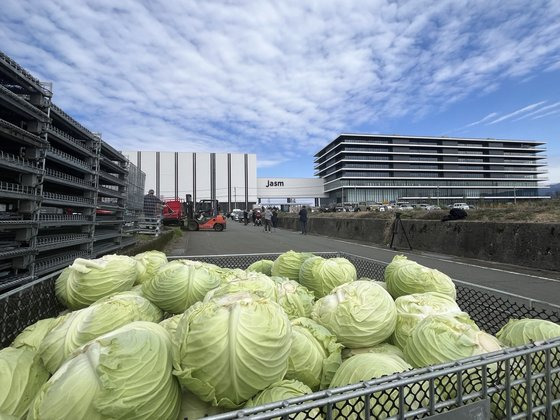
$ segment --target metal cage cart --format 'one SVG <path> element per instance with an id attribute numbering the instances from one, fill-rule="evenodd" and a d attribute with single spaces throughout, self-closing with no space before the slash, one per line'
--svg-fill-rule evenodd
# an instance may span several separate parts
<path id="1" fill-rule="evenodd" d="M 268 419 L 276 418 L 319 419 L 406 419 L 431 418 L 439 420 L 486 419 L 560 419 L 560 338 L 508 349 L 437 366 L 413 370 L 339 388 L 322 391 L 300 397 L 248 409 L 239 410 L 211 417 L 220 420 L 245 418 Z M 457 303 L 486 332 L 494 334 L 511 318 L 538 318 L 560 323 L 560 307 L 542 302 L 455 280 L 457 288 Z M 53 290 L 57 272 L 0 296 L 0 337 L 2 346 L 8 345 L 22 329 L 40 319 L 57 315 L 63 309 L 57 301 Z M 316 253 L 326 258 L 345 257 L 355 265 L 359 276 L 382 280 L 386 264 L 375 260 L 344 253 Z M 243 268 L 260 259 L 274 259 L 280 254 L 235 255 L 180 257 L 212 263 L 224 267 Z"/>

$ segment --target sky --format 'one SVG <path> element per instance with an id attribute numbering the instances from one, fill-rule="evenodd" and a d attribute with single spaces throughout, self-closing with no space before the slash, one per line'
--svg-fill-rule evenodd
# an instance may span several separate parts
<path id="1" fill-rule="evenodd" d="M 384 0 L 306 1 L 226 0 L 97 1 L 48 0 L 3 0 L 0 16 L 0 48 L 42 81 L 53 82 L 54 103 L 120 150 L 200 151 L 257 153 L 258 177 L 312 177 L 314 153 L 342 133 L 368 133 L 520 139 L 546 141 L 550 183 L 560 183 L 560 0 L 425 0 L 404 1 Z"/>

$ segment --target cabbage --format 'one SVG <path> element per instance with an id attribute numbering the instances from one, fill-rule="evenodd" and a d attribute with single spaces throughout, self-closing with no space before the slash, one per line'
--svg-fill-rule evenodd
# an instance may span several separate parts
<path id="1" fill-rule="evenodd" d="M 313 256 L 311 253 L 301 253 L 289 250 L 289 251 L 284 253 L 277 257 L 273 264 L 271 272 L 272 276 L 286 277 L 292 280 L 298 281 L 301 266 L 305 260 Z"/>
<path id="2" fill-rule="evenodd" d="M 60 274 L 55 283 L 55 292 L 59 301 L 67 307 L 74 310 L 86 307 L 101 298 L 121 291 L 128 290 L 133 286 L 137 276 L 136 261 L 130 257 L 118 255 L 106 255 L 98 259 L 90 260 L 78 258 Z"/>
<path id="3" fill-rule="evenodd" d="M 177 327 L 178 323 L 183 314 L 178 314 L 164 320 L 159 323 L 159 325 L 163 327 L 167 330 L 170 335 L 170 337 L 174 337 Z"/>
<path id="4" fill-rule="evenodd" d="M 394 334 L 390 340 L 401 349 L 404 349 L 407 341 L 416 325 L 425 318 L 430 315 L 434 315 L 439 314 L 444 315 L 451 314 L 459 314 L 461 310 L 454 300 L 450 296 L 435 292 L 428 292 L 401 296 L 395 300 L 397 315 L 397 322 Z"/>
<path id="5" fill-rule="evenodd" d="M 387 267 L 384 274 L 387 285 L 387 289 L 393 298 L 397 298 L 404 295 L 429 292 L 438 292 L 449 296 L 455 300 L 456 298 L 456 291 L 455 286 L 451 279 L 446 275 L 437 270 L 425 267 L 413 261 L 408 260 L 406 256 L 397 255 Z"/>
<path id="6" fill-rule="evenodd" d="M 367 277 L 362 277 L 357 280 L 366 281 L 370 281 L 375 283 L 379 285 L 385 289 L 386 291 L 387 289 L 387 285 L 385 281 L 381 281 L 372 279 Z"/>
<path id="7" fill-rule="evenodd" d="M 480 330 L 465 313 L 453 315 L 431 315 L 422 320 L 413 330 L 404 349 L 406 360 L 416 367 L 424 367 L 457 360 L 490 352 L 501 350 L 501 344 L 495 337 Z"/>
<path id="8" fill-rule="evenodd" d="M 187 389 L 204 401 L 227 408 L 238 408 L 259 391 L 282 379 L 286 373 L 292 337 L 291 325 L 287 316 L 278 304 L 267 299 L 257 297 L 247 292 L 239 292 L 202 303 L 197 303 L 187 310 L 180 320 L 174 338 L 174 374 L 178 377 L 182 387 Z"/>
<path id="9" fill-rule="evenodd" d="M 296 380 L 282 380 L 270 386 L 256 395 L 245 404 L 245 408 L 249 408 L 302 396 L 311 393 L 312 391 L 308 386 Z M 320 409 L 316 408 L 313 409 L 288 415 L 288 419 L 302 420 L 310 418 L 315 419 L 322 419 Z"/>
<path id="10" fill-rule="evenodd" d="M 310 317 L 314 303 L 314 294 L 306 288 L 295 281 L 280 277 L 274 277 L 272 278 L 276 283 L 276 297 L 277 301 L 283 308 L 290 319 L 301 317 Z"/>
<path id="11" fill-rule="evenodd" d="M 187 420 L 201 419 L 201 418 L 219 414 L 225 412 L 224 408 L 217 407 L 201 400 L 193 394 L 186 390 L 183 390 L 181 401 L 181 408 L 178 420 L 188 419 Z"/>
<path id="12" fill-rule="evenodd" d="M 337 371 L 331 383 L 331 388 L 353 384 L 412 369 L 412 366 L 396 355 L 377 353 L 362 353 L 354 356 L 343 362 Z M 370 414 L 372 419 L 382 419 L 399 414 L 399 389 L 390 390 L 373 393 L 370 402 Z M 336 403 L 333 412 L 333 418 L 341 418 L 355 420 L 365 418 L 363 397 Z M 417 399 L 417 395 L 424 395 L 428 389 L 422 384 L 413 385 L 413 392 L 405 390 L 404 399 L 406 408 L 416 409 L 423 405 Z M 388 410 L 387 406 L 393 408 Z"/>
<path id="13" fill-rule="evenodd" d="M 230 278 L 228 282 L 219 287 L 208 292 L 204 299 L 205 303 L 206 302 L 215 297 L 221 297 L 231 293 L 246 291 L 261 297 L 264 297 L 272 300 L 276 300 L 276 283 L 271 278 L 264 274 L 256 272 L 248 272 L 242 271 L 242 275 Z"/>
<path id="14" fill-rule="evenodd" d="M 81 346 L 98 337 L 133 321 L 141 321 L 159 322 L 162 317 L 162 312 L 146 299 L 131 292 L 126 292 L 105 298 L 88 307 L 71 313 L 65 316 L 64 320 L 54 327 L 42 341 L 39 347 L 38 352 L 47 369 L 51 374 L 55 372 L 69 355 Z"/>
<path id="15" fill-rule="evenodd" d="M 539 341 L 547 340 L 560 337 L 560 325 L 550 321 L 537 319 L 510 319 L 508 323 L 496 334 L 497 338 L 505 345 L 509 347 L 514 347 Z"/>
<path id="16" fill-rule="evenodd" d="M 156 323 L 138 321 L 131 323 L 95 339 L 75 352 L 43 386 L 39 392 L 30 409 L 29 419 L 105 419 L 109 418 L 146 419 L 177 419 L 181 402 L 180 388 L 172 373 L 171 345 L 168 333 Z"/>
<path id="17" fill-rule="evenodd" d="M 318 300 L 315 305 L 312 314 L 312 318 L 337 336 L 340 343 L 349 348 L 358 348 L 369 347 L 384 342 L 394 332 L 396 321 L 396 312 L 395 303 L 387 291 L 377 284 L 367 281 L 354 281 L 337 287 L 328 295 Z"/>
<path id="18" fill-rule="evenodd" d="M 140 284 L 148 280 L 152 279 L 155 275 L 159 268 L 168 262 L 166 255 L 162 252 L 154 250 L 135 255 L 134 258 L 137 262 L 137 279 L 135 283 Z"/>
<path id="19" fill-rule="evenodd" d="M 375 353 L 390 354 L 395 355 L 399 357 L 404 360 L 405 358 L 403 351 L 397 347 L 391 344 L 387 343 L 382 343 L 372 347 L 351 349 L 350 348 L 346 348 L 342 350 L 342 361 L 359 354 L 368 353 Z"/>
<path id="20" fill-rule="evenodd" d="M 302 382 L 310 388 L 314 390 L 327 388 L 334 374 L 338 368 L 341 362 L 341 353 L 342 345 L 336 342 L 336 337 L 325 328 L 310 319 L 304 318 L 298 318 L 292 321 L 292 335 L 293 339 L 288 361 L 288 370 L 285 376 L 286 379 L 295 379 Z"/>
<path id="21" fill-rule="evenodd" d="M 315 293 L 315 296 L 319 298 L 328 294 L 336 287 L 342 284 L 357 280 L 357 273 L 353 264 L 345 258 L 333 258 L 325 259 L 321 257 L 313 257 L 308 259 L 302 264 L 299 275 L 299 282 Z"/>
<path id="22" fill-rule="evenodd" d="M 196 262 L 185 260 L 178 260 L 167 263 L 159 269 L 154 278 L 142 284 L 142 291 L 145 297 L 163 310 L 174 314 L 178 314 L 183 312 L 193 304 L 203 299 L 207 292 L 219 286 L 221 280 L 219 276 L 207 266 L 203 263 Z"/>
<path id="23" fill-rule="evenodd" d="M 56 318 L 48 318 L 40 320 L 24 329 L 14 340 L 10 346 L 16 348 L 26 347 L 33 351 L 37 351 L 43 339 L 50 331 L 64 320 L 64 315 Z"/>
<path id="24" fill-rule="evenodd" d="M 274 263 L 274 261 L 265 259 L 262 259 L 250 265 L 249 266 L 246 270 L 246 271 L 250 271 L 259 272 L 267 275 L 270 276 L 272 275 L 272 267 Z"/>
<path id="25" fill-rule="evenodd" d="M 17 418 L 23 417 L 26 413 L 33 399 L 40 388 L 47 380 L 49 375 L 34 351 L 26 347 L 20 348 L 8 347 L 0 350 L 0 418 L 4 419 L 5 416 L 13 416 Z"/>

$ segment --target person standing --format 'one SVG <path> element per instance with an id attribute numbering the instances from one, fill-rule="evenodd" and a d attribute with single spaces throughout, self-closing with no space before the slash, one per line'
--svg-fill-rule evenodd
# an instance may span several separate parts
<path id="1" fill-rule="evenodd" d="M 244 222 L 245 227 L 248 223 L 248 213 L 246 209 L 243 212 Z"/>
<path id="2" fill-rule="evenodd" d="M 307 235 L 307 227 L 308 215 L 307 211 L 306 206 L 303 206 L 301 210 L 299 212 L 299 217 L 301 228 L 301 234 Z"/>
<path id="3" fill-rule="evenodd" d="M 266 208 L 266 209 L 264 212 L 264 231 L 267 232 L 271 232 L 272 220 L 272 210 L 271 212 L 270 208 Z"/>
<path id="4" fill-rule="evenodd" d="M 278 220 L 278 212 L 275 206 L 272 210 L 272 219 L 271 217 L 272 226 L 275 230 L 277 228 Z"/>
<path id="5" fill-rule="evenodd" d="M 143 207 L 144 216 L 147 218 L 153 218 L 161 216 L 161 207 L 160 207 L 163 203 L 154 193 L 154 189 L 150 189 L 146 195 L 144 196 Z"/>

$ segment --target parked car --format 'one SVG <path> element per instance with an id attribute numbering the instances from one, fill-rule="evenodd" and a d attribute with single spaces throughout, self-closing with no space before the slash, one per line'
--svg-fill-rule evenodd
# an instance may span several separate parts
<path id="1" fill-rule="evenodd" d="M 410 211 L 415 209 L 411 206 L 411 205 L 407 203 L 404 203 L 397 206 L 397 210 L 406 211 Z"/>
<path id="2" fill-rule="evenodd" d="M 230 216 L 232 220 L 237 221 L 241 221 L 243 218 L 243 210 L 239 209 L 235 209 L 231 212 Z"/>
<path id="3" fill-rule="evenodd" d="M 469 210 L 470 208 L 470 206 L 466 203 L 454 203 L 451 208 L 466 210 Z"/>

